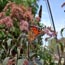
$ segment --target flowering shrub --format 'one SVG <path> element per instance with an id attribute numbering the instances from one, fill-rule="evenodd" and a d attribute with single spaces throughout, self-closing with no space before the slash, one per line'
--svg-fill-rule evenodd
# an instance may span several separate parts
<path id="1" fill-rule="evenodd" d="M 32 8 L 30 7 L 26 7 L 23 5 L 19 5 L 13 2 L 9 2 L 9 4 L 8 2 L 1 13 L 0 11 L 0 38 L 1 46 L 0 44 L 1 48 L 1 51 L 3 48 L 3 54 L 5 52 L 4 58 L 2 55 L 3 58 L 0 58 L 3 60 L 7 57 L 14 57 L 14 55 L 17 59 L 16 59 L 18 62 L 18 59 L 21 55 L 20 51 L 21 51 L 21 49 L 22 49 L 22 50 L 22 54 L 25 54 L 27 50 L 25 50 L 23 49 L 22 48 L 24 48 L 25 45 L 23 45 L 27 43 L 27 46 L 30 39 L 31 40 L 33 36 L 33 40 L 34 40 L 39 37 L 36 37 L 42 33 L 39 33 L 39 31 L 43 33 L 43 35 L 46 34 L 50 36 L 51 37 L 56 36 L 56 32 L 49 27 L 45 27 L 42 29 L 43 28 L 39 29 L 40 26 L 38 25 L 41 23 L 39 23 L 41 19 L 41 12 L 42 8 L 40 11 L 38 17 L 35 18 L 35 16 L 32 12 Z M 10 58 L 7 62 L 7 65 L 10 65 L 17 64 L 15 60 L 11 59 Z M 23 65 L 28 65 L 28 60 L 25 60 Z M 34 27 L 36 26 L 36 30 L 35 28 L 31 29 L 31 26 L 35 26 Z M 19 50 L 19 53 L 20 55 L 18 55 L 18 48 Z M 32 40 L 30 43 L 31 46 L 32 42 Z M 20 45 L 21 46 L 20 50 L 19 48 Z M 22 40 L 22 38 L 23 37 L 24 40 Z M 22 41 L 21 43 L 21 39 Z M 28 39 L 29 37 L 29 40 Z"/>

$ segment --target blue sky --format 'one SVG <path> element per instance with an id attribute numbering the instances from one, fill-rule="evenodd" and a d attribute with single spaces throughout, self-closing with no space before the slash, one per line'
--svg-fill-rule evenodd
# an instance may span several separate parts
<path id="1" fill-rule="evenodd" d="M 49 2 L 50 4 L 53 17 L 56 29 L 56 30 L 58 33 L 57 37 L 58 37 L 59 40 L 61 38 L 60 33 L 61 28 L 65 27 L 65 15 L 64 11 L 65 7 L 63 8 L 61 8 L 62 3 L 65 2 L 65 0 L 49 0 Z M 45 0 L 39 0 L 38 4 L 40 5 L 38 6 L 42 5 L 43 9 L 41 10 L 43 10 L 42 14 L 41 23 L 45 24 L 47 26 L 52 26 L 52 25 L 49 15 L 47 7 Z M 42 39 L 43 43 L 43 47 L 45 45 L 49 45 L 47 44 L 49 43 L 44 41 L 46 36 L 43 36 L 43 41 Z M 63 34 L 65 38 L 65 29 L 63 33 Z"/>
<path id="2" fill-rule="evenodd" d="M 65 27 L 65 15 L 64 11 L 65 7 L 63 8 L 61 8 L 61 5 L 64 1 L 65 3 L 65 0 L 49 0 L 49 1 L 51 8 L 52 14 L 53 16 L 56 29 L 56 30 L 58 33 L 58 38 L 61 38 L 60 33 L 61 28 Z M 52 26 L 49 15 L 48 11 L 45 0 L 39 0 L 38 4 L 43 6 L 43 10 L 42 15 L 41 23 L 45 24 L 47 26 Z M 65 35 L 65 30 L 63 33 L 64 37 Z"/>

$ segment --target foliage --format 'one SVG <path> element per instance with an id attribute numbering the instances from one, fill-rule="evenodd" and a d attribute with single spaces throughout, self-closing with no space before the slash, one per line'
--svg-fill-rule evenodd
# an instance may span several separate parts
<path id="1" fill-rule="evenodd" d="M 41 47 L 38 53 L 38 55 L 39 55 L 42 60 L 43 58 L 44 65 L 55 65 L 53 57 L 53 53 L 51 52 L 52 51 L 47 48 L 49 47 Z"/>
<path id="2" fill-rule="evenodd" d="M 57 59 L 58 63 L 57 62 L 58 65 L 61 64 L 59 65 L 65 64 L 65 62 L 61 59 L 63 58 L 65 60 L 64 56 L 65 58 L 64 52 L 65 54 L 65 46 L 64 42 L 65 44 L 65 39 L 63 35 L 64 30 L 65 28 L 62 28 L 60 31 L 61 38 L 59 39 L 57 39 L 53 38 L 48 41 L 49 45 L 49 49 L 54 51 L 55 52 L 53 53 L 58 55 L 58 61 Z"/>
<path id="3" fill-rule="evenodd" d="M 5 6 L 9 1 L 14 2 L 17 4 L 21 4 L 25 6 L 26 7 L 31 7 L 32 9 L 33 14 L 36 14 L 38 7 L 37 1 L 39 0 L 0 0 L 0 11 L 2 11 Z"/>
<path id="4" fill-rule="evenodd" d="M 5 0 L 0 0 L 0 13 L 2 11 L 5 6 L 8 2 L 7 0 L 3 1 Z"/>
<path id="5" fill-rule="evenodd" d="M 0 5 L 1 5 L 0 20 L 0 49 L 2 53 L 0 55 L 2 56 L 0 57 L 2 61 L 6 61 L 6 59 L 8 59 L 6 63 L 10 65 L 10 63 L 13 64 L 15 63 L 17 65 L 18 62 L 15 62 L 19 60 L 20 56 L 21 56 L 22 59 L 22 56 L 25 56 L 26 59 L 26 56 L 29 60 L 29 57 L 28 57 L 31 50 L 37 54 L 40 52 L 40 53 L 44 54 L 45 56 L 38 55 L 41 57 L 42 57 L 43 61 L 45 58 L 45 63 L 46 61 L 47 60 L 48 60 L 50 64 L 51 62 L 52 57 L 49 53 L 48 55 L 49 51 L 45 49 L 44 53 L 42 52 L 40 51 L 42 50 L 39 51 L 40 47 L 39 47 L 42 41 L 41 40 L 41 36 L 45 34 L 46 34 L 51 37 L 52 37 L 56 36 L 56 32 L 55 31 L 50 28 L 52 27 L 42 27 L 40 24 L 41 17 L 42 11 L 42 6 L 40 6 L 40 10 L 38 15 L 39 16 L 35 17 L 35 13 L 36 13 L 38 7 L 37 2 L 37 0 L 30 0 L 32 1 L 28 0 L 6 0 L 4 1 L 5 0 L 1 0 Z M 27 58 L 25 61 L 29 62 L 28 61 Z M 34 40 L 38 39 L 37 40 L 37 41 Z M 35 44 L 36 42 L 36 46 Z M 46 57 L 47 54 L 47 58 Z"/>

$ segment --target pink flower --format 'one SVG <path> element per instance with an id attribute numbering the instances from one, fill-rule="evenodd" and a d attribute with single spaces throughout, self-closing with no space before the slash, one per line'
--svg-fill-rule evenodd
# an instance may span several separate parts
<path id="1" fill-rule="evenodd" d="M 6 17 L 4 22 L 6 26 L 10 28 L 11 27 L 13 26 L 13 22 L 11 18 L 10 17 Z"/>
<path id="2" fill-rule="evenodd" d="M 10 16 L 6 17 L 0 20 L 0 24 L 3 24 L 7 26 L 5 27 L 9 27 L 9 28 L 13 26 L 13 22 L 11 18 L 9 17 Z"/>
<path id="3" fill-rule="evenodd" d="M 0 24 L 4 24 L 4 22 L 2 18 L 0 21 Z"/>
<path id="4" fill-rule="evenodd" d="M 32 21 L 33 20 L 33 16 L 31 11 L 26 11 L 23 15 L 25 19 L 29 20 L 27 21 Z"/>
<path id="5" fill-rule="evenodd" d="M 1 19 L 5 17 L 5 13 L 3 12 L 1 12 L 0 15 L 0 19 Z"/>
<path id="6" fill-rule="evenodd" d="M 54 36 L 52 37 L 56 36 L 57 33 L 49 28 L 45 28 L 44 31 L 44 33 L 50 36 L 50 37 Z"/>
<path id="7" fill-rule="evenodd" d="M 28 22 L 24 20 L 21 20 L 20 23 L 20 30 L 23 31 L 24 31 L 24 30 L 28 32 L 29 26 Z"/>

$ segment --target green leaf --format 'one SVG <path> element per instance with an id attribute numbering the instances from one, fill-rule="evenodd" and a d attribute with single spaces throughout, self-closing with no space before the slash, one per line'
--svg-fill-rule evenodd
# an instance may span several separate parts
<path id="1" fill-rule="evenodd" d="M 6 36 L 3 31 L 0 31 L 0 39 L 4 39 Z"/>
<path id="2" fill-rule="evenodd" d="M 63 53 L 64 48 L 63 43 L 60 42 L 60 44 L 59 42 L 61 50 Z"/>
<path id="3" fill-rule="evenodd" d="M 12 38 L 12 35 L 9 33 L 7 37 L 10 38 Z"/>
<path id="4" fill-rule="evenodd" d="M 6 13 L 6 16 L 9 16 L 10 14 L 10 9 L 8 9 Z"/>
<path id="5" fill-rule="evenodd" d="M 10 29 L 11 33 L 10 34 L 12 35 L 8 35 L 12 37 L 13 35 L 16 39 L 18 37 L 20 33 L 20 29 L 17 27 L 13 27 Z"/>
<path id="6" fill-rule="evenodd" d="M 4 23 L 3 25 L 2 23 L 0 26 L 0 29 L 4 29 L 5 27 Z"/>
<path id="7" fill-rule="evenodd" d="M 4 8 L 5 6 L 8 2 L 8 0 L 0 0 L 0 13 Z"/>

